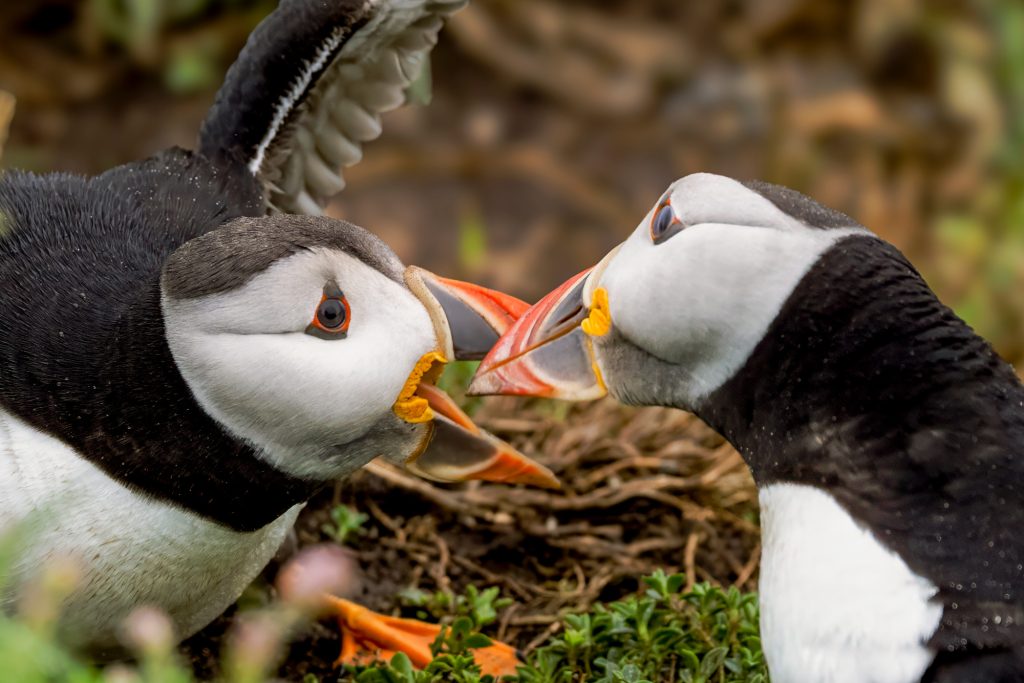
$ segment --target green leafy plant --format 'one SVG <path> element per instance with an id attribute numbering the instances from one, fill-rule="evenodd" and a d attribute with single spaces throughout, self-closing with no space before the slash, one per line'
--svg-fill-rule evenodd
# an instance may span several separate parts
<path id="1" fill-rule="evenodd" d="M 658 572 L 643 579 L 644 593 L 563 618 L 561 632 L 529 655 L 515 676 L 505 678 L 505 683 L 660 683 L 665 680 L 686 683 L 769 683 L 758 636 L 758 611 L 756 595 L 699 583 L 687 592 L 683 575 Z M 25 683 L 105 683 L 115 680 L 135 680 L 144 683 L 191 683 L 191 676 L 179 661 L 169 640 L 152 613 L 133 625 L 140 636 L 134 646 L 138 665 L 107 671 L 81 662 L 59 642 L 54 626 L 58 612 L 47 607 L 64 592 L 62 574 L 58 571 L 41 584 L 51 598 L 13 617 L 0 615 L 0 668 L 9 679 Z M 498 683 L 493 676 L 482 673 L 473 656 L 473 650 L 491 645 L 492 640 L 481 632 L 496 623 L 499 610 L 511 602 L 500 597 L 497 588 L 478 589 L 471 586 L 463 594 L 408 592 L 401 597 L 424 617 L 450 619 L 430 647 L 435 659 L 422 670 L 415 669 L 406 654 L 396 654 L 389 662 L 344 669 L 340 679 L 362 683 Z M 291 621 L 283 610 L 270 608 L 246 612 L 240 619 L 249 623 L 228 643 L 225 673 L 228 683 L 262 682 L 273 668 L 276 650 Z M 0 542 L 0 575 L 10 556 L 8 545 Z M 351 511 L 339 516 L 348 522 L 359 515 Z M 276 635 L 267 639 L 266 626 Z"/>
<path id="2" fill-rule="evenodd" d="M 471 617 L 462 616 L 455 619 L 451 625 L 443 629 L 431 646 L 434 659 L 428 666 L 421 670 L 414 669 L 408 657 L 402 653 L 396 654 L 388 664 L 369 667 L 348 668 L 356 683 L 494 683 L 494 676 L 483 674 L 474 659 L 472 650 L 492 645 L 490 638 L 478 632 Z"/>
<path id="3" fill-rule="evenodd" d="M 83 15 L 81 37 L 94 53 L 106 44 L 120 50 L 137 66 L 149 71 L 162 72 L 165 86 L 173 92 L 184 94 L 211 88 L 218 84 L 227 61 L 233 58 L 237 48 L 235 35 L 242 27 L 250 30 L 277 5 L 274 0 L 87 0 L 79 4 Z"/>
<path id="4" fill-rule="evenodd" d="M 399 596 L 407 606 L 415 607 L 419 618 L 453 619 L 451 624 L 443 629 L 430 647 L 435 659 L 422 670 L 415 670 L 407 656 L 401 653 L 396 654 L 389 663 L 368 667 L 351 667 L 347 670 L 357 683 L 438 683 L 452 681 L 458 683 L 493 683 L 495 677 L 482 673 L 473 656 L 473 649 L 491 646 L 492 640 L 479 631 L 497 621 L 498 610 L 512 603 L 509 599 L 499 597 L 499 588 L 493 587 L 481 590 L 471 584 L 462 595 L 439 591 L 432 593 L 416 590 L 405 591 Z"/>
<path id="5" fill-rule="evenodd" d="M 643 579 L 645 593 L 620 601 L 598 606 L 588 613 L 565 615 L 561 633 L 530 654 L 511 681 L 519 683 L 572 683 L 580 680 L 596 683 L 657 683 L 674 680 L 683 683 L 769 683 L 758 634 L 758 610 L 756 594 L 744 594 L 734 588 L 722 589 L 702 583 L 685 592 L 685 576 L 659 571 Z M 396 656 L 389 664 L 350 670 L 357 683 L 437 683 L 448 680 L 463 683 L 487 683 L 493 678 L 481 675 L 470 650 L 490 644 L 475 631 L 493 622 L 502 604 L 496 589 L 481 591 L 470 588 L 463 597 L 442 593 L 405 593 L 406 602 L 421 608 L 420 617 L 456 612 L 460 615 L 435 643 L 436 660 L 423 671 L 414 670 L 403 655 Z"/>
<path id="6" fill-rule="evenodd" d="M 512 600 L 500 597 L 499 589 L 495 586 L 481 590 L 471 584 L 462 595 L 443 591 L 429 593 L 417 590 L 407 590 L 399 595 L 405 605 L 418 608 L 417 617 L 423 619 L 430 617 L 441 619 L 448 617 L 460 617 L 469 618 L 471 626 L 477 630 L 481 629 L 496 621 L 498 611 L 511 604 Z"/>
<path id="7" fill-rule="evenodd" d="M 360 535 L 364 533 L 363 525 L 369 520 L 368 516 L 344 505 L 337 505 L 330 510 L 331 523 L 322 525 L 321 530 L 325 534 L 339 544 L 344 544 L 352 534 Z"/>
<path id="8" fill-rule="evenodd" d="M 562 633 L 531 654 L 526 665 L 520 668 L 518 679 L 521 683 L 559 683 L 582 680 L 598 683 L 635 683 L 671 680 L 689 683 L 767 683 L 767 672 L 762 656 L 758 631 L 758 611 L 756 594 L 744 594 L 733 588 L 726 590 L 699 583 L 687 592 L 682 591 L 686 578 L 679 574 L 669 574 L 659 571 L 643 580 L 647 588 L 644 595 L 597 607 L 588 614 L 566 616 Z"/>
<path id="9" fill-rule="evenodd" d="M 460 266 L 468 272 L 475 272 L 482 268 L 487 258 L 487 231 L 482 218 L 478 212 L 474 210 L 465 212 L 459 225 L 459 236 L 457 253 Z"/>

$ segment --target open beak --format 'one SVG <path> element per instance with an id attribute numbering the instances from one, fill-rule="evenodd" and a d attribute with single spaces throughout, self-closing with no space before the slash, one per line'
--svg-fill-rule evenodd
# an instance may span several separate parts
<path id="1" fill-rule="evenodd" d="M 498 340 L 529 307 L 524 301 L 472 284 L 440 277 L 418 267 L 409 267 L 405 274 L 406 283 L 427 308 L 435 327 L 439 350 L 423 355 L 411 373 L 393 408 L 397 416 L 410 423 L 430 423 L 431 429 L 426 441 L 405 463 L 407 469 L 427 479 L 450 482 L 474 480 L 525 484 L 557 489 L 560 483 L 551 471 L 480 428 L 435 384 L 448 360 L 478 360 L 484 357 Z"/>
<path id="2" fill-rule="evenodd" d="M 600 398 L 607 392 L 594 357 L 591 336 L 606 333 L 610 324 L 606 305 L 591 306 L 590 301 L 607 303 L 600 288 L 592 292 L 588 282 L 603 263 L 597 267 L 584 271 L 571 278 L 547 295 L 523 314 L 483 360 L 469 388 L 470 395 L 502 394 L 535 396 L 579 401 Z"/>
<path id="3" fill-rule="evenodd" d="M 442 346 L 441 351 L 447 358 L 459 360 L 481 360 L 498 340 L 529 307 L 527 303 L 506 294 L 470 283 L 444 278 L 416 266 L 406 268 L 405 279 L 408 286 L 427 308 L 435 327 L 435 332 Z"/>

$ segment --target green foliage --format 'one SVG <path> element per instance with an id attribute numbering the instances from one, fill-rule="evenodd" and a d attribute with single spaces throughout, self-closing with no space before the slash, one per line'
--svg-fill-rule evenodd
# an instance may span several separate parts
<path id="1" fill-rule="evenodd" d="M 6 679 L 23 683 L 98 683 L 103 680 L 101 673 L 76 661 L 64 650 L 57 645 L 48 633 L 38 631 L 23 622 L 0 616 L 0 667 Z"/>
<path id="2" fill-rule="evenodd" d="M 1024 111 L 1024 7 L 1015 0 L 997 0 L 987 5 L 986 19 L 995 41 L 996 50 L 994 67 L 1008 115 L 1006 119 L 1007 130 L 1006 145 L 999 150 L 1000 161 L 1014 170 L 1018 178 L 1024 170 L 1024 161 L 1018 153 L 1024 141 L 1024 123 L 1019 115 Z"/>
<path id="3" fill-rule="evenodd" d="M 1024 298 L 1020 295 L 1024 287 L 1024 156 L 1019 153 L 1024 140 L 1024 7 L 1016 0 L 993 0 L 979 5 L 991 38 L 991 50 L 981 62 L 971 50 L 952 43 L 947 59 L 955 59 L 977 82 L 984 83 L 994 77 L 994 94 L 1003 115 L 999 117 L 1002 127 L 992 145 L 979 150 L 986 177 L 982 187 L 965 206 L 951 207 L 941 211 L 933 220 L 935 252 L 930 260 L 921 264 L 923 272 L 954 310 L 1009 359 L 1019 362 L 1024 356 Z"/>
<path id="4" fill-rule="evenodd" d="M 530 655 L 527 665 L 520 669 L 518 680 L 522 683 L 567 683 L 578 679 L 599 683 L 635 683 L 670 680 L 688 683 L 767 683 L 767 671 L 763 660 L 758 633 L 758 611 L 756 595 L 740 593 L 735 587 L 725 590 L 698 583 L 690 592 L 681 592 L 685 579 L 681 574 L 666 575 L 661 570 L 643 580 L 648 589 L 644 595 L 597 607 L 588 614 L 566 616 L 562 633 Z"/>
<path id="5" fill-rule="evenodd" d="M 339 544 L 344 544 L 351 534 L 362 535 L 365 531 L 362 526 L 369 520 L 368 516 L 344 505 L 336 505 L 330 512 L 332 523 L 322 525 L 321 531 Z"/>
<path id="6" fill-rule="evenodd" d="M 430 648 L 435 660 L 422 670 L 414 669 L 408 657 L 401 653 L 396 654 L 388 664 L 369 667 L 352 667 L 348 669 L 357 683 L 494 683 L 494 676 L 482 674 L 473 657 L 472 650 L 491 645 L 492 641 L 477 631 L 473 621 L 469 616 L 462 616 L 455 619 L 451 626 L 444 628 Z"/>
<path id="7" fill-rule="evenodd" d="M 167 88 L 173 92 L 185 93 L 198 91 L 216 86 L 221 77 L 217 61 L 218 55 L 216 49 L 198 45 L 190 45 L 185 47 L 173 46 L 170 50 L 163 71 L 164 81 Z"/>
<path id="8" fill-rule="evenodd" d="M 461 267 L 468 272 L 478 272 L 487 261 L 487 252 L 486 228 L 480 215 L 476 211 L 465 213 L 460 222 L 459 230 L 458 256 Z"/>
<path id="9" fill-rule="evenodd" d="M 513 603 L 511 599 L 499 597 L 499 589 L 494 586 L 481 591 L 470 584 L 464 594 L 458 595 L 442 591 L 428 593 L 415 589 L 405 591 L 399 595 L 405 605 L 418 608 L 417 617 L 423 619 L 430 617 L 437 619 L 453 616 L 459 618 L 467 618 L 474 629 L 478 630 L 491 624 L 497 619 L 497 611 Z"/>
<path id="10" fill-rule="evenodd" d="M 21 586 L 11 610 L 0 608 L 0 680 L 21 683 L 175 683 L 195 683 L 191 670 L 182 662 L 176 647 L 171 621 L 158 610 L 142 606 L 125 620 L 123 632 L 125 644 L 135 663 L 115 663 L 103 668 L 87 661 L 60 639 L 58 631 L 61 606 L 81 578 L 78 566 L 70 560 L 60 560 L 38 567 L 31 580 Z M 31 520 L 0 534 L 0 598 L 4 598 L 10 572 L 25 536 L 31 533 Z M 271 652 L 261 657 L 248 656 L 254 676 L 227 675 L 223 683 L 247 683 L 265 680 L 277 644 L 264 637 L 257 642 L 269 644 Z M 288 609 L 277 606 L 273 609 L 248 611 L 247 615 L 266 613 L 284 628 L 295 620 Z M 36 513 L 36 518 L 50 513 L 44 510 Z"/>
<path id="11" fill-rule="evenodd" d="M 473 657 L 472 649 L 491 646 L 492 641 L 479 631 L 497 621 L 497 611 L 511 604 L 511 600 L 499 597 L 499 588 L 493 587 L 481 590 L 469 585 L 464 594 L 458 595 L 441 591 L 431 593 L 415 590 L 404 591 L 400 596 L 406 605 L 418 608 L 417 615 L 420 619 L 454 617 L 450 626 L 444 627 L 430 648 L 435 658 L 423 671 L 415 671 L 406 655 L 398 652 L 389 663 L 368 667 L 349 667 L 347 671 L 357 683 L 439 683 L 451 681 L 458 683 L 493 683 L 495 677 L 482 674 Z"/>
<path id="12" fill-rule="evenodd" d="M 35 620 L 29 615 L 8 616 L 0 612 L 0 669 L 3 673 L 2 680 L 20 683 L 145 683 L 196 683 L 189 668 L 181 661 L 172 641 L 141 643 L 132 646 L 135 664 L 114 664 L 104 668 L 90 663 L 80 658 L 57 637 L 54 620 Z M 267 674 L 273 661 L 273 651 L 260 658 L 251 658 L 252 666 L 230 669 L 223 680 L 227 683 L 250 683 L 269 680 Z"/>
<path id="13" fill-rule="evenodd" d="M 8 616 L 5 610 L 0 610 L 0 671 L 4 671 L 4 679 L 22 683 L 98 683 L 103 680 L 99 672 L 78 662 L 56 642 L 52 621 L 39 613 L 46 611 L 37 606 L 34 614 L 27 614 L 18 620 Z M 0 590 L 5 583 L 8 571 L 12 564 L 17 544 L 23 531 L 17 528 L 0 536 Z"/>
<path id="14" fill-rule="evenodd" d="M 733 587 L 725 590 L 703 583 L 684 593 L 685 576 L 678 574 L 667 575 L 661 570 L 644 579 L 645 594 L 594 608 L 590 613 L 565 616 L 561 633 L 530 654 L 512 681 L 519 683 L 571 683 L 582 680 L 597 683 L 656 683 L 676 680 L 682 683 L 769 683 L 758 634 L 758 610 L 756 594 L 743 594 Z M 435 616 L 454 610 L 461 615 L 434 645 L 438 659 L 424 671 L 414 671 L 403 654 L 396 656 L 389 665 L 350 670 L 357 683 L 438 683 L 442 681 L 485 683 L 492 679 L 481 675 L 468 651 L 487 643 L 474 637 L 475 630 L 492 623 L 502 605 L 495 588 L 480 592 L 471 587 L 464 596 L 416 593 L 404 595 L 406 600 Z"/>
<path id="15" fill-rule="evenodd" d="M 195 92 L 216 86 L 222 77 L 225 62 L 233 57 L 237 48 L 234 44 L 239 26 L 251 29 L 277 5 L 273 0 L 89 0 L 83 5 L 89 20 L 83 23 L 86 42 L 96 44 L 110 44 L 119 48 L 130 57 L 137 66 L 161 73 L 168 89 L 177 93 Z M 231 21 L 214 22 L 210 17 L 231 16 Z M 210 28 L 201 31 L 195 28 L 204 20 Z"/>
<path id="16" fill-rule="evenodd" d="M 516 676 L 505 679 L 507 683 L 658 683 L 665 680 L 686 683 L 769 683 L 758 636 L 757 596 L 700 584 L 684 592 L 685 577 L 660 571 L 644 579 L 645 593 L 564 618 L 561 632 L 529 655 Z M 5 679 L 25 683 L 103 683 L 128 680 L 144 683 L 191 683 L 192 679 L 165 637 L 142 639 L 136 643 L 137 666 L 103 670 L 81 662 L 58 642 L 54 630 L 56 610 L 37 608 L 15 618 L 0 614 L 0 667 Z M 406 654 L 396 654 L 390 662 L 361 667 L 347 667 L 340 678 L 357 683 L 497 683 L 493 676 L 482 674 L 473 657 L 473 650 L 491 645 L 491 639 L 480 632 L 496 622 L 499 610 L 512 602 L 499 596 L 498 588 L 477 589 L 471 585 L 464 594 L 408 592 L 401 597 L 423 616 L 450 619 L 430 648 L 436 659 L 423 670 L 415 670 Z M 227 683 L 264 680 L 276 659 L 265 647 L 276 648 L 264 635 L 246 647 L 244 638 L 228 648 L 227 662 L 241 658 L 248 666 L 226 666 Z M 240 617 L 254 624 L 269 620 L 276 624 L 274 631 L 287 630 L 285 614 L 256 609 Z M 11 549 L 0 538 L 0 576 Z M 55 601 L 61 593 L 60 582 L 43 579 Z M 341 517 L 348 521 L 359 514 L 350 511 Z"/>

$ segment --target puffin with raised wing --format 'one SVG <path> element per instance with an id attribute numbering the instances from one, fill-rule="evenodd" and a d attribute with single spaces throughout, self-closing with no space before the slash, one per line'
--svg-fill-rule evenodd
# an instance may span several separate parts
<path id="1" fill-rule="evenodd" d="M 81 565 L 81 581 L 65 603 L 59 630 L 72 641 L 99 651 L 115 646 L 120 622 L 137 605 L 154 605 L 170 615 L 179 638 L 193 634 L 228 607 L 275 553 L 303 505 L 316 491 L 381 456 L 437 481 L 477 479 L 555 486 L 551 473 L 475 426 L 434 383 L 448 360 L 481 357 L 527 305 L 508 296 L 404 266 L 388 247 L 363 228 L 313 214 L 342 186 L 339 167 L 359 161 L 361 143 L 380 133 L 379 112 L 402 104 L 404 88 L 417 75 L 445 16 L 463 3 L 450 0 L 285 0 L 254 32 L 229 73 L 203 126 L 197 152 L 172 149 L 89 178 L 9 172 L 0 177 L 0 531 L 18 530 L 20 554 L 0 598 L 4 610 L 48 560 L 69 555 Z M 360 624 L 393 628 L 419 654 L 427 647 L 386 618 L 359 609 Z M 357 638 L 373 640 L 351 623 Z"/>
<path id="2" fill-rule="evenodd" d="M 695 412 L 735 445 L 751 469 L 759 491 L 763 540 L 760 582 L 762 640 L 772 682 L 859 683 L 1008 683 L 1024 681 L 1024 387 L 1012 367 L 937 298 L 903 254 L 850 218 L 785 187 L 696 173 L 671 185 L 629 237 L 594 267 L 570 279 L 523 315 L 483 361 L 469 391 L 478 394 L 521 394 L 583 401 L 609 394 L 625 404 L 675 407 Z"/>

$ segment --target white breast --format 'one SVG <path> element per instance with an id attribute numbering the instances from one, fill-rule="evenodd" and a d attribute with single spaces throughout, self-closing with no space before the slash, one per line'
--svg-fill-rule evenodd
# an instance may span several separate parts
<path id="1" fill-rule="evenodd" d="M 0 605 L 15 601 L 19 587 L 39 573 L 41 565 L 52 558 L 69 557 L 79 565 L 83 576 L 75 593 L 69 598 L 61 623 L 70 639 L 101 647 L 114 644 L 119 624 L 133 608 L 143 604 L 159 606 L 173 618 L 179 636 L 186 637 L 208 623 L 230 605 L 275 553 L 302 506 L 296 506 L 263 529 L 250 533 L 235 532 L 120 485 L 60 441 L 35 429 L 11 415 L 0 410 L 0 533 L 18 527 L 22 540 L 10 585 L 0 592 Z"/>
<path id="2" fill-rule="evenodd" d="M 763 544 L 760 585 L 762 642 L 773 683 L 917 683 L 936 653 L 924 645 L 939 624 L 943 607 L 932 599 L 937 587 L 911 571 L 898 555 L 880 544 L 868 530 L 859 526 L 828 493 L 813 487 L 790 484 L 774 484 L 760 490 Z"/>

